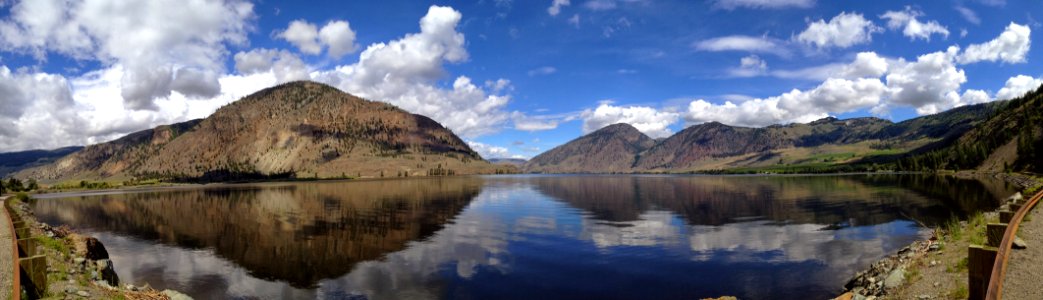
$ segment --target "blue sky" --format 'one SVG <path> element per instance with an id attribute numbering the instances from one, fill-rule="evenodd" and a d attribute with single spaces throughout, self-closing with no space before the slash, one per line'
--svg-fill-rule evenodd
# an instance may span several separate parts
<path id="1" fill-rule="evenodd" d="M 1043 58 L 1031 48 L 1043 16 L 1043 4 L 1032 1 L 981 0 L 906 2 L 884 1 L 744 0 L 682 1 L 632 0 L 587 0 L 419 2 L 413 1 L 315 1 L 304 5 L 290 1 L 223 1 L 7 0 L 0 6 L 0 152 L 103 142 L 134 131 L 205 116 L 222 105 L 264 87 L 291 80 L 316 80 L 373 100 L 385 101 L 434 118 L 462 136 L 486 157 L 530 157 L 595 129 L 624 121 L 655 137 L 665 137 L 693 124 L 712 121 L 741 126 L 763 126 L 776 123 L 805 122 L 827 116 L 849 117 L 876 116 L 898 121 L 959 106 L 1013 97 L 1043 83 L 1037 62 Z"/>

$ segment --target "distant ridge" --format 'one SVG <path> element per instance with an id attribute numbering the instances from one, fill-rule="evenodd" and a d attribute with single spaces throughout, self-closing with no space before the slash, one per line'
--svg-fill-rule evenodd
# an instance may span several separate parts
<path id="1" fill-rule="evenodd" d="M 862 164 L 861 170 L 871 170 L 873 164 L 893 163 L 901 157 L 945 147 L 1005 106 L 1005 101 L 960 107 L 945 112 L 916 118 L 897 123 L 873 117 L 842 119 L 830 117 L 804 124 L 796 123 L 755 128 L 730 126 L 715 121 L 691 126 L 667 138 L 653 140 L 626 124 L 615 124 L 585 135 L 537 156 L 523 166 L 523 171 L 539 173 L 623 173 L 646 172 L 715 172 L 731 170 L 771 170 L 785 169 L 798 172 L 828 170 L 833 166 Z"/>

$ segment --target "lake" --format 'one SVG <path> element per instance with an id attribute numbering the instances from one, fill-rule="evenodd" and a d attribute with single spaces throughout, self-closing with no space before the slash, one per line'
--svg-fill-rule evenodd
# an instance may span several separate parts
<path id="1" fill-rule="evenodd" d="M 924 175 L 858 174 L 812 176 L 534 175 L 276 183 L 161 188 L 78 195 L 45 195 L 33 206 L 39 220 L 54 225 L 65 224 L 98 238 L 106 246 L 122 282 L 178 290 L 199 299 L 690 299 L 728 295 L 746 299 L 825 299 L 835 296 L 852 274 L 915 240 L 931 236 L 928 227 L 998 205 L 999 200 L 1013 192 L 1001 182 Z"/>

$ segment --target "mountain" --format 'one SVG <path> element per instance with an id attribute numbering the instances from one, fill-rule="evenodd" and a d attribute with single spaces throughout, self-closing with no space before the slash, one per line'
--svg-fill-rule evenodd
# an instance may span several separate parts
<path id="1" fill-rule="evenodd" d="M 971 125 L 967 131 L 953 137 L 950 142 L 927 151 L 905 157 L 898 161 L 897 168 L 903 170 L 965 170 L 974 169 L 990 172 L 1043 172 L 1043 85 L 1041 87 L 1022 96 L 1008 101 L 1000 101 L 992 104 L 995 108 L 982 120 Z"/>
<path id="2" fill-rule="evenodd" d="M 654 172 L 704 172 L 722 170 L 761 170 L 795 172 L 822 171 L 835 166 L 861 165 L 864 170 L 868 165 L 892 163 L 902 157 L 945 147 L 1006 106 L 1004 101 L 961 107 L 937 114 L 920 117 L 897 123 L 882 119 L 869 117 L 842 120 L 830 117 L 804 124 L 796 123 L 755 128 L 731 126 L 716 122 L 693 125 L 663 140 L 639 139 L 644 135 L 625 123 L 613 125 L 576 139 L 534 158 L 522 168 L 529 172 L 570 173 Z M 639 141 L 630 144 L 622 141 Z"/>
<path id="3" fill-rule="evenodd" d="M 429 118 L 407 112 L 389 104 L 361 99 L 326 85 L 313 82 L 291 82 L 259 91 L 221 108 L 207 118 L 141 131 L 111 142 L 89 146 L 51 164 L 19 172 L 18 176 L 53 182 L 73 179 L 153 179 L 183 181 L 217 181 L 295 177 L 379 177 L 490 173 L 496 172 L 496 167 L 485 161 L 455 134 Z"/>
<path id="4" fill-rule="evenodd" d="M 629 124 L 621 123 L 605 127 L 545 152 L 533 158 L 523 165 L 522 169 L 527 172 L 542 173 L 598 173 L 631 172 L 639 154 L 647 150 L 655 145 L 655 141 Z"/>
<path id="5" fill-rule="evenodd" d="M 52 162 L 71 153 L 78 151 L 84 148 L 80 146 L 73 146 L 49 150 L 31 150 L 16 152 L 0 153 L 0 178 L 3 178 L 10 174 L 12 174 L 21 170 L 47 164 Z"/>

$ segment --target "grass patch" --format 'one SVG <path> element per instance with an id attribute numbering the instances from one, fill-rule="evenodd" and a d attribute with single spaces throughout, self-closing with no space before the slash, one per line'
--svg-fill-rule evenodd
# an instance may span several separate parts
<path id="1" fill-rule="evenodd" d="M 39 235 L 34 237 L 38 242 L 38 243 L 44 247 L 52 249 L 63 255 L 69 254 L 69 247 L 66 243 L 64 239 L 58 239 L 52 238 L 45 236 Z"/>
<path id="2" fill-rule="evenodd" d="M 945 272 L 951 273 L 955 273 L 966 272 L 968 267 L 968 259 L 967 257 L 963 257 L 960 261 L 958 261 L 956 265 L 947 267 Z"/>
<path id="3" fill-rule="evenodd" d="M 958 284 L 956 288 L 952 290 L 949 291 L 947 295 L 949 299 L 967 299 L 969 296 L 968 286 L 962 284 Z"/>
<path id="4" fill-rule="evenodd" d="M 907 268 L 904 274 L 907 283 L 911 283 L 915 282 L 919 280 L 921 276 L 920 266 L 916 266 L 909 268 Z"/>

